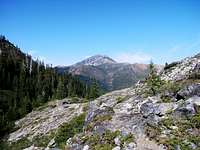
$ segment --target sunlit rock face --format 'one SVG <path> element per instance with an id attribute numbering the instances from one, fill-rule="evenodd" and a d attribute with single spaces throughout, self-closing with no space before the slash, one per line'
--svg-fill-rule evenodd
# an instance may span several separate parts
<path id="1" fill-rule="evenodd" d="M 167 69 L 163 71 L 161 78 L 165 80 L 177 81 L 192 78 L 200 78 L 200 54 L 198 54 L 193 57 L 189 57 L 182 60 L 178 62 L 173 62 L 175 63 L 170 64 L 166 67 Z"/>
<path id="2" fill-rule="evenodd" d="M 82 103 L 78 104 L 68 104 L 69 99 L 64 99 L 62 100 L 57 100 L 50 102 L 45 106 L 41 107 L 39 107 L 39 109 L 32 112 L 27 115 L 23 118 L 15 122 L 16 128 L 19 128 L 15 132 L 11 133 L 8 140 L 12 142 L 19 140 L 24 137 L 26 137 L 30 139 L 32 139 L 37 136 L 41 136 L 46 134 L 57 129 L 62 124 L 67 122 L 74 117 L 82 113 L 83 111 L 83 107 L 87 104 Z"/>

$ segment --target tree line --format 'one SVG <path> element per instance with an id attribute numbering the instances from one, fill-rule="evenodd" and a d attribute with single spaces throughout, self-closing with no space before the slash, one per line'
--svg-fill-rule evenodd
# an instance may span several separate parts
<path id="1" fill-rule="evenodd" d="M 35 108 L 53 99 L 61 99 L 67 97 L 78 97 L 90 99 L 93 99 L 100 96 L 100 90 L 96 81 L 92 80 L 91 86 L 80 81 L 78 77 L 75 77 L 70 74 L 66 73 L 62 74 L 58 73 L 51 65 L 46 65 L 42 62 L 38 60 L 33 60 L 31 56 L 24 53 L 17 47 L 6 39 L 5 36 L 0 36 L 0 135 L 2 136 L 12 131 L 14 125 L 14 121 L 21 118 L 31 111 Z"/>

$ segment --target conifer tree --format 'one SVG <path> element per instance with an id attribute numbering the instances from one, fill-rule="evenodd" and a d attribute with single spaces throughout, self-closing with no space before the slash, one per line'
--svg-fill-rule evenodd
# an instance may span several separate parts
<path id="1" fill-rule="evenodd" d="M 159 75 L 158 75 L 157 71 L 153 62 L 151 61 L 149 65 L 149 75 L 147 79 L 147 86 L 148 84 L 150 94 L 155 95 L 156 95 L 159 90 L 161 86 L 162 82 Z"/>
<path id="2" fill-rule="evenodd" d="M 57 89 L 57 93 L 56 96 L 57 94 L 56 98 L 61 99 L 65 97 L 64 92 L 64 86 L 62 78 L 60 76 Z"/>
<path id="3" fill-rule="evenodd" d="M 100 90 L 96 80 L 94 79 L 93 78 L 93 82 L 90 88 L 89 89 L 89 96 L 87 96 L 91 99 L 94 99 L 100 96 Z"/>

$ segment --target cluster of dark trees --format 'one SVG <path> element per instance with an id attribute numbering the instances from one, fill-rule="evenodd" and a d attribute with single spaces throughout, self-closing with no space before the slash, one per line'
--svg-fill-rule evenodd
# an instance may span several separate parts
<path id="1" fill-rule="evenodd" d="M 0 135 L 2 136 L 9 132 L 13 129 L 14 121 L 21 118 L 31 111 L 35 108 L 45 103 L 50 100 L 55 99 L 61 99 L 65 97 L 79 97 L 91 99 L 98 97 L 100 94 L 98 86 L 95 80 L 93 80 L 92 85 L 88 85 L 80 81 L 79 78 L 66 73 L 62 74 L 57 73 L 53 67 L 49 65 L 46 65 L 38 60 L 33 60 L 31 56 L 24 53 L 18 48 L 13 44 L 8 41 L 4 36 L 0 36 Z"/>

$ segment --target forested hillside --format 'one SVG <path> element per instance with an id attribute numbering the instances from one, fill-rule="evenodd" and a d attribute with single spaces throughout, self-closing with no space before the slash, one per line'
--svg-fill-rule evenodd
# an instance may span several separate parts
<path id="1" fill-rule="evenodd" d="M 31 56 L 24 53 L 17 47 L 6 39 L 4 36 L 0 36 L 0 135 L 3 136 L 7 133 L 13 130 L 14 121 L 25 116 L 26 114 L 30 112 L 35 108 L 45 103 L 50 100 L 55 99 L 61 99 L 65 97 L 78 97 L 90 99 L 95 98 L 99 96 L 99 89 L 97 84 L 95 80 L 93 80 L 92 85 L 87 85 L 81 82 L 78 78 L 66 73 L 62 74 L 57 73 L 54 68 L 50 65 L 46 65 L 42 62 L 38 60 L 33 60 Z"/>

